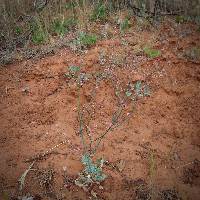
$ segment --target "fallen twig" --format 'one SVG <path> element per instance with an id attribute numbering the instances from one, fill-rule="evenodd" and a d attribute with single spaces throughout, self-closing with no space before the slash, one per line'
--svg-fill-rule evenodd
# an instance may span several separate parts
<path id="1" fill-rule="evenodd" d="M 18 181 L 20 185 L 19 187 L 20 191 L 22 190 L 25 184 L 25 179 L 28 173 L 31 169 L 33 166 L 35 162 L 36 161 L 32 162 L 32 163 L 29 167 L 22 175 L 19 179 Z"/>

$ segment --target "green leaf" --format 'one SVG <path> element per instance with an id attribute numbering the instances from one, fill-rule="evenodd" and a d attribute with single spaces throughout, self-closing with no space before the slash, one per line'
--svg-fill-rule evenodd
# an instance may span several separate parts
<path id="1" fill-rule="evenodd" d="M 69 69 L 70 73 L 73 73 L 74 74 L 80 71 L 80 67 L 78 66 L 70 66 Z"/>
<path id="2" fill-rule="evenodd" d="M 100 182 L 106 179 L 108 177 L 106 175 L 102 173 L 101 175 L 97 175 L 95 178 L 96 181 Z"/>
<path id="3" fill-rule="evenodd" d="M 91 165 L 92 164 L 92 160 L 88 154 L 84 154 L 82 157 L 82 160 L 81 160 L 84 165 Z"/>
<path id="4" fill-rule="evenodd" d="M 85 166 L 85 168 L 79 177 L 78 185 L 79 184 L 83 185 L 86 184 L 92 180 L 97 181 L 99 182 L 104 180 L 106 177 L 107 176 L 103 174 L 102 169 L 102 168 L 104 161 L 102 158 L 97 160 L 96 164 L 95 162 L 94 164 L 89 154 L 84 154 L 82 157 L 82 162 Z M 84 183 L 82 183 L 83 180 Z M 80 182 L 81 181 L 81 184 Z"/>
<path id="5" fill-rule="evenodd" d="M 126 96 L 129 97 L 132 95 L 132 92 L 128 91 L 126 91 Z"/>
<path id="6" fill-rule="evenodd" d="M 21 28 L 17 26 L 15 30 L 16 34 L 19 35 L 23 32 Z"/>
<path id="7" fill-rule="evenodd" d="M 140 80 L 136 82 L 135 87 L 135 91 L 137 96 L 141 96 L 142 82 Z"/>

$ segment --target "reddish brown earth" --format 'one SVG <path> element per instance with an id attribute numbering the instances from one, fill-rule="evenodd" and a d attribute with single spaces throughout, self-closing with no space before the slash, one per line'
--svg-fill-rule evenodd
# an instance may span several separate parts
<path id="1" fill-rule="evenodd" d="M 124 46 L 117 35 L 114 39 L 102 40 L 83 54 L 74 53 L 69 49 L 62 49 L 55 55 L 46 57 L 42 59 L 28 60 L 0 68 L 0 150 L 0 192 L 4 200 L 8 197 L 15 199 L 20 196 L 24 196 L 28 193 L 38 199 L 94 199 L 94 192 L 99 199 L 132 199 L 146 199 L 150 196 L 154 199 L 181 199 L 198 200 L 200 195 L 200 64 L 199 60 L 192 60 L 184 55 L 185 50 L 200 45 L 200 37 L 196 27 L 192 25 L 181 25 L 176 27 L 165 23 L 157 30 L 134 32 L 134 27 L 123 37 L 129 44 Z M 129 82 L 133 83 L 138 80 L 142 80 L 150 86 L 151 92 L 150 96 L 142 98 L 135 102 L 133 114 L 129 113 L 132 103 L 130 99 L 124 102 L 124 115 L 127 115 L 127 120 L 107 135 L 97 151 L 97 158 L 102 157 L 109 162 L 103 168 L 107 177 L 100 188 L 96 185 L 92 190 L 86 191 L 73 184 L 77 175 L 83 168 L 81 163 L 82 147 L 78 132 L 79 128 L 78 117 L 78 91 L 75 81 L 67 79 L 63 76 L 71 65 L 81 66 L 81 72 L 92 73 L 109 71 L 110 75 L 98 81 L 93 78 L 84 83 L 81 89 L 81 106 L 85 105 L 84 120 L 90 128 L 92 137 L 95 138 L 109 127 L 113 114 L 118 108 L 119 99 L 115 94 L 117 88 L 122 90 L 121 95 L 125 98 L 124 92 Z M 61 145 L 51 151 L 49 155 L 35 159 L 34 170 L 29 172 L 26 178 L 24 190 L 18 191 L 18 179 L 30 165 L 36 156 L 43 153 L 60 144 Z M 153 46 L 161 51 L 161 56 L 154 59 L 148 59 L 143 53 L 137 52 L 137 44 L 143 46 L 147 43 L 153 43 Z M 51 173 L 53 169 L 53 180 L 48 191 L 39 184 L 45 178 L 40 174 Z M 99 55 L 103 50 L 105 54 L 105 63 L 100 64 Z M 126 163 L 120 167 L 119 162 Z M 111 64 L 113 58 L 115 62 Z"/>

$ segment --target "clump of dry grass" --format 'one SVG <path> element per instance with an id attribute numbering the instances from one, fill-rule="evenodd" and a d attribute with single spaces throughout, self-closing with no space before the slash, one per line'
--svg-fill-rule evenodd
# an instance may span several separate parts
<path id="1" fill-rule="evenodd" d="M 143 0 L 139 1 L 135 0 L 120 0 L 116 1 L 112 0 L 54 0 L 12 0 L 2 0 L 0 8 L 1 17 L 0 18 L 0 27 L 1 31 L 0 36 L 0 50 L 1 60 L 4 59 L 0 63 L 8 63 L 12 62 L 13 54 L 15 55 L 18 48 L 31 49 L 37 45 L 50 45 L 51 42 L 63 38 L 69 33 L 83 32 L 87 33 L 92 31 L 93 24 L 106 23 L 112 21 L 114 15 L 120 16 L 121 11 L 126 12 L 130 15 L 134 14 L 140 16 L 144 14 L 143 21 L 150 16 L 152 17 L 152 6 L 155 7 L 155 4 L 151 5 L 151 0 Z M 184 0 L 174 0 L 173 2 L 164 0 L 158 6 L 161 11 L 179 10 L 174 2 Z M 129 26 L 129 21 L 126 17 L 120 24 L 120 30 L 122 34 Z M 187 10 L 192 10 L 187 8 L 189 2 L 185 0 L 185 3 L 180 5 L 185 5 L 185 14 Z M 197 0 L 190 5 L 192 6 L 196 5 L 198 0 Z"/>
<path id="2" fill-rule="evenodd" d="M 145 0 L 139 1 L 135 0 L 124 1 L 120 0 L 116 1 L 110 0 L 105 1 L 95 0 L 56 0 L 52 1 L 42 0 L 2 0 L 2 4 L 0 8 L 1 15 L 0 22 L 1 33 L 0 38 L 1 44 L 5 39 L 8 41 L 13 39 L 24 33 L 31 29 L 32 33 L 34 34 L 33 39 L 34 43 L 41 43 L 47 41 L 50 36 L 56 33 L 61 35 L 65 33 L 63 29 L 67 29 L 68 24 L 70 19 L 77 20 L 77 27 L 83 31 L 87 30 L 91 20 L 105 20 L 108 15 L 107 14 L 117 10 L 131 8 L 134 14 L 145 12 L 151 12 L 156 5 L 152 4 L 152 0 Z M 163 1 L 158 4 L 157 7 L 162 10 L 169 11 L 180 10 L 176 2 L 181 0 L 175 0 L 173 1 Z M 184 1 L 185 9 L 185 13 L 191 9 L 187 9 L 188 5 L 188 1 Z M 196 0 L 191 6 L 198 5 L 198 0 Z M 200 15 L 197 11 L 195 15 Z M 74 23 L 71 21 L 72 25 Z"/>

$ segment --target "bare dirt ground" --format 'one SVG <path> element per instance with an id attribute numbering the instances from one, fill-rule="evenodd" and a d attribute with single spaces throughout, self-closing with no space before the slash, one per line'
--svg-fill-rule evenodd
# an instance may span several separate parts
<path id="1" fill-rule="evenodd" d="M 31 195 L 36 199 L 122 199 L 179 199 L 198 200 L 200 195 L 200 60 L 185 53 L 194 46 L 200 46 L 200 38 L 196 26 L 190 24 L 176 25 L 166 22 L 158 29 L 135 31 L 133 27 L 128 33 L 123 36 L 123 41 L 119 36 L 109 39 L 98 41 L 96 45 L 81 54 L 75 53 L 69 48 L 62 49 L 54 55 L 39 59 L 32 59 L 1 67 L 0 72 L 0 172 L 0 191 L 3 199 L 16 199 L 20 196 Z M 117 110 L 120 98 L 115 94 L 118 89 L 122 97 L 129 83 L 141 80 L 150 86 L 150 96 L 139 99 L 134 103 L 133 115 L 130 111 L 133 102 L 128 97 L 124 104 L 124 113 L 128 119 L 107 135 L 97 151 L 97 157 L 102 157 L 108 162 L 102 167 L 107 177 L 104 182 L 85 191 L 74 184 L 74 180 L 83 167 L 81 163 L 82 147 L 78 131 L 78 91 L 75 80 L 64 77 L 70 66 L 81 66 L 81 72 L 94 75 L 81 86 L 81 105 L 85 106 L 84 114 L 85 120 L 90 128 L 92 137 L 97 137 L 110 125 L 113 113 Z M 152 46 L 162 52 L 158 58 L 151 59 L 139 51 L 139 47 L 151 42 Z M 18 179 L 35 159 L 33 170 L 27 174 L 23 190 L 19 191 Z M 49 154 L 42 156 L 46 151 L 52 149 Z M 60 145 L 53 149 L 56 145 Z"/>

